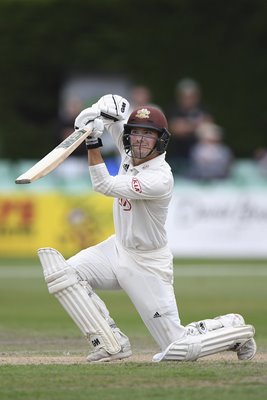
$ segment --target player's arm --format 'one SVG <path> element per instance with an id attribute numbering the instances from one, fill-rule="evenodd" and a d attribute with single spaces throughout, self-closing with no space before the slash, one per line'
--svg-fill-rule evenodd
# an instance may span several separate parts
<path id="1" fill-rule="evenodd" d="M 101 152 L 99 148 L 94 149 L 88 150 L 88 165 L 91 166 L 97 165 L 99 164 L 103 164 L 104 162 Z"/>
<path id="2" fill-rule="evenodd" d="M 157 172 L 155 175 L 155 171 L 148 172 L 148 171 L 140 173 L 136 176 L 124 175 L 110 176 L 105 164 L 103 163 L 93 164 L 91 159 L 89 170 L 94 190 L 105 195 L 117 198 L 124 197 L 130 199 L 150 200 L 162 197 L 169 196 L 169 195 L 173 188 L 173 180 L 172 175 L 164 172 Z M 99 161 L 98 155 L 94 156 L 94 162 Z"/>

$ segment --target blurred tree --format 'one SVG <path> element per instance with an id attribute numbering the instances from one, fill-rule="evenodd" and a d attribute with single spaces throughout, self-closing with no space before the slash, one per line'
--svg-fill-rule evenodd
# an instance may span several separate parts
<path id="1" fill-rule="evenodd" d="M 0 134 L 4 158 L 40 157 L 53 147 L 53 129 L 57 116 L 59 91 L 65 79 L 72 73 L 124 74 L 134 81 L 143 81 L 153 90 L 155 102 L 165 108 L 173 101 L 175 83 L 182 78 L 189 76 L 199 81 L 205 94 L 205 101 L 210 104 L 219 124 L 224 126 L 227 135 L 226 139 L 237 156 L 248 156 L 263 140 L 264 133 L 261 122 L 266 118 L 265 102 L 267 59 L 265 44 L 267 40 L 267 2 L 263 0 L 241 0 L 218 2 L 211 0 L 138 0 L 126 2 L 122 0 L 0 0 L 0 51 L 2 56 L 0 66 Z"/>

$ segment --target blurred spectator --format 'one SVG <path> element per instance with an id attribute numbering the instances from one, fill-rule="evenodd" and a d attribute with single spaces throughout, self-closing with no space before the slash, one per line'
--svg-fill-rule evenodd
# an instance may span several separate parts
<path id="1" fill-rule="evenodd" d="M 174 173 L 177 172 L 182 174 L 185 173 L 188 167 L 189 155 L 193 145 L 197 142 L 196 134 L 196 130 L 200 123 L 207 121 L 213 121 L 213 117 L 207 109 L 202 103 L 202 95 L 200 87 L 196 81 L 188 78 L 179 81 L 175 90 L 176 100 L 175 105 L 170 110 L 168 114 L 169 129 L 172 135 L 167 154 L 167 160 L 170 164 Z"/>
<path id="2" fill-rule="evenodd" d="M 80 98 L 76 96 L 65 99 L 65 104 L 61 108 L 59 114 L 58 126 L 56 136 L 56 144 L 60 143 L 70 135 L 74 130 L 74 121 L 76 117 L 84 108 L 84 104 Z M 72 155 L 78 156 L 86 154 L 84 146 L 80 145 L 75 151 Z"/>
<path id="3" fill-rule="evenodd" d="M 267 149 L 265 148 L 260 148 L 256 150 L 255 155 L 255 159 L 261 175 L 267 178 Z"/>
<path id="4" fill-rule="evenodd" d="M 147 86 L 141 85 L 137 85 L 132 88 L 129 98 L 130 107 L 129 110 L 129 115 L 130 115 L 132 111 L 138 108 L 148 105 L 155 107 L 160 108 L 160 107 L 152 102 L 152 95 L 151 91 Z"/>
<path id="5" fill-rule="evenodd" d="M 57 145 L 67 138 L 70 134 L 74 132 L 74 121 L 76 117 L 84 108 L 84 102 L 77 96 L 65 97 L 63 104 L 60 106 L 58 122 L 56 129 L 56 145 Z M 61 179 L 66 180 L 73 179 L 77 179 L 87 174 L 86 168 L 86 164 L 84 160 L 86 157 L 86 151 L 83 142 L 64 162 L 60 164 L 55 171 L 55 175 Z"/>
<path id="6" fill-rule="evenodd" d="M 198 142 L 192 147 L 190 154 L 190 164 L 189 177 L 193 179 L 207 180 L 227 178 L 229 175 L 230 169 L 233 159 L 233 154 L 229 147 L 222 143 L 223 132 L 222 128 L 215 124 L 210 122 L 203 122 L 196 128 L 196 134 L 198 138 Z"/>

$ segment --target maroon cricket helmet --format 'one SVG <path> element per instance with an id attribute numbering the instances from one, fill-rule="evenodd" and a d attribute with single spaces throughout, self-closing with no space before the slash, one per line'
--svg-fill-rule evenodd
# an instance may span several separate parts
<path id="1" fill-rule="evenodd" d="M 158 137 L 157 141 L 155 145 L 155 150 L 160 154 L 165 152 L 169 142 L 170 138 L 170 134 L 168 131 L 168 123 L 166 118 L 162 111 L 158 108 L 150 106 L 144 106 L 134 110 L 130 115 L 127 122 L 124 126 L 123 140 L 124 148 L 127 154 L 129 154 L 131 150 L 131 146 L 130 139 L 131 130 L 137 128 L 145 128 L 153 130 L 158 133 Z"/>

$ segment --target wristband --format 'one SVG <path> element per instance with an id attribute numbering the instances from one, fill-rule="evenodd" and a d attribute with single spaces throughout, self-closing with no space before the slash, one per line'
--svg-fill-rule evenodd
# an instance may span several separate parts
<path id="1" fill-rule="evenodd" d="M 98 148 L 103 146 L 102 142 L 103 141 L 99 138 L 94 140 L 90 139 L 88 141 L 88 138 L 85 142 L 87 150 Z"/>

